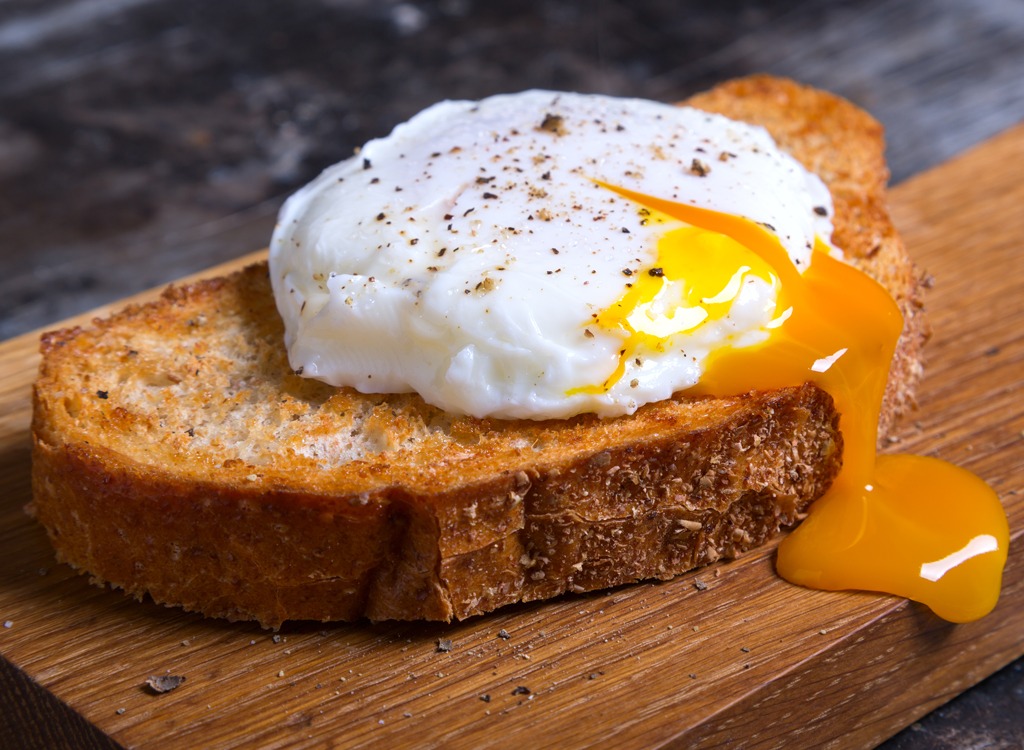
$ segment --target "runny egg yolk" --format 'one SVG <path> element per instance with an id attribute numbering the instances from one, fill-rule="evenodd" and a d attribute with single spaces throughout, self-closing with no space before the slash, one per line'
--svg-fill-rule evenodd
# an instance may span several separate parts
<path id="1" fill-rule="evenodd" d="M 629 357 L 639 344 L 664 346 L 663 339 L 701 316 L 689 309 L 703 307 L 706 319 L 727 313 L 730 284 L 738 267 L 778 285 L 780 314 L 763 344 L 719 349 L 708 358 L 701 380 L 688 394 L 727 395 L 814 382 L 832 395 L 839 413 L 844 450 L 842 470 L 827 493 L 812 505 L 808 518 L 778 546 L 777 569 L 782 577 L 798 585 L 827 590 L 858 589 L 891 593 L 923 603 L 949 622 L 968 622 L 990 613 L 998 599 L 1009 540 L 1008 522 L 996 493 L 974 474 L 939 459 L 908 455 L 876 455 L 877 424 L 890 364 L 903 324 L 899 309 L 887 291 L 867 275 L 836 258 L 820 245 L 808 270 L 799 274 L 775 235 L 747 219 L 606 186 L 641 205 L 689 224 L 688 229 L 669 231 L 659 246 L 658 269 L 649 281 L 634 285 L 598 322 L 626 332 L 628 342 L 621 358 Z M 654 314 L 670 280 L 679 285 L 687 273 L 690 292 L 678 303 L 681 309 Z M 681 268 L 692 255 L 675 231 L 687 232 L 706 266 L 695 272 Z M 603 388 L 623 373 L 622 363 Z"/>
<path id="2" fill-rule="evenodd" d="M 576 389 L 585 392 L 603 392 L 624 376 L 627 361 L 643 351 L 663 352 L 671 336 L 693 330 L 699 326 L 727 315 L 748 275 L 755 276 L 777 288 L 778 279 L 768 262 L 725 234 L 690 225 L 668 230 L 660 239 L 657 264 L 632 278 L 625 293 L 611 306 L 594 317 L 594 323 L 600 327 L 625 332 L 627 339 L 616 369 L 603 383 Z M 661 221 L 661 217 L 655 216 L 644 220 Z"/>

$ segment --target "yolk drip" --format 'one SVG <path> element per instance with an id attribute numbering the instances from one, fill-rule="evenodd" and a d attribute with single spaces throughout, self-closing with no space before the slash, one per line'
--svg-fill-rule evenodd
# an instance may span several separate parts
<path id="1" fill-rule="evenodd" d="M 858 589 L 886 592 L 922 602 L 943 618 L 957 623 L 978 619 L 992 610 L 998 599 L 1009 540 L 1008 520 L 996 494 L 977 476 L 939 459 L 907 455 L 876 456 L 877 424 L 890 364 L 903 323 L 898 307 L 886 290 L 865 274 L 834 257 L 819 244 L 811 266 L 801 275 L 775 236 L 747 219 L 606 186 L 639 204 L 682 221 L 701 231 L 719 234 L 753 252 L 762 262 L 753 272 L 781 283 L 778 308 L 786 312 L 763 345 L 721 348 L 708 358 L 700 383 L 687 393 L 723 395 L 790 386 L 812 381 L 832 395 L 839 413 L 844 443 L 843 467 L 829 491 L 812 505 L 808 518 L 778 547 L 777 572 L 792 583 L 825 590 Z M 720 284 L 722 271 L 701 271 L 708 284 L 696 284 L 705 291 Z M 629 303 L 651 298 L 638 292 L 634 300 L 623 300 L 620 321 L 635 319 Z M 693 258 L 676 259 L 677 266 Z"/>

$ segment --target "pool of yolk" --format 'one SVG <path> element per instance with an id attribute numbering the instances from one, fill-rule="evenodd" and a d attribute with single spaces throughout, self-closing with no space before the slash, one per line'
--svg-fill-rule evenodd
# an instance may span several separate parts
<path id="1" fill-rule="evenodd" d="M 1009 537 L 1007 518 L 996 493 L 974 474 L 939 459 L 909 455 L 876 455 L 878 420 L 891 361 L 904 322 L 897 305 L 885 289 L 869 276 L 833 256 L 819 243 L 810 267 L 800 274 L 775 235 L 748 219 L 605 186 L 643 206 L 682 221 L 701 232 L 724 236 L 753 252 L 763 266 L 753 272 L 763 277 L 768 266 L 780 291 L 777 309 L 787 311 L 762 345 L 723 348 L 709 356 L 700 383 L 686 393 L 698 395 L 728 395 L 815 382 L 832 396 L 839 414 L 844 446 L 842 470 L 827 493 L 813 504 L 806 520 L 778 546 L 777 571 L 783 578 L 800 585 L 825 590 L 858 589 L 890 593 L 924 603 L 942 618 L 958 623 L 978 619 L 992 610 L 998 600 Z M 615 317 L 639 340 L 665 335 L 666 331 L 637 331 L 625 324 L 647 292 L 631 290 Z M 622 364 L 602 387 L 608 387 L 622 371 Z"/>

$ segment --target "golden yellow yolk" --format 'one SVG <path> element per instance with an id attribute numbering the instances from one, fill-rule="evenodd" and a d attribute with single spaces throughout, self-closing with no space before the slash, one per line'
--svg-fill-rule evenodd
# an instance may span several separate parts
<path id="1" fill-rule="evenodd" d="M 717 320 L 727 315 L 747 275 L 751 274 L 777 287 L 778 280 L 770 265 L 758 255 L 727 235 L 688 225 L 668 231 L 660 238 L 656 265 L 632 277 L 625 294 L 610 307 L 596 316 L 593 322 L 606 329 L 623 331 L 627 337 L 615 371 L 601 384 L 579 388 L 572 391 L 599 393 L 606 391 L 624 375 L 627 361 L 643 351 L 662 352 L 671 336 L 690 331 L 707 322 Z M 661 217 L 653 216 L 650 221 L 661 221 Z"/>
<path id="2" fill-rule="evenodd" d="M 724 288 L 736 272 L 738 258 L 756 275 L 781 283 L 778 310 L 789 312 L 762 345 L 720 348 L 707 359 L 700 383 L 686 393 L 710 395 L 729 395 L 814 382 L 832 395 L 839 413 L 844 446 L 842 470 L 827 493 L 813 504 L 807 519 L 778 546 L 777 572 L 792 583 L 825 590 L 858 589 L 886 592 L 922 602 L 943 618 L 957 623 L 978 619 L 992 610 L 998 599 L 1010 536 L 1005 513 L 996 494 L 978 476 L 938 459 L 907 455 L 876 456 L 877 424 L 890 364 L 903 323 L 898 307 L 886 290 L 865 274 L 829 254 L 820 244 L 809 269 L 800 274 L 775 236 L 750 220 L 606 186 L 643 206 L 691 225 L 686 232 L 698 240 L 696 253 L 714 265 L 696 272 L 682 267 L 695 259 L 670 231 L 666 252 L 659 244 L 662 286 L 634 285 L 600 322 L 628 333 L 627 350 L 642 341 L 649 345 L 662 329 L 653 324 L 647 332 L 636 323 L 664 285 L 664 278 L 687 279 L 693 290 L 682 306 L 699 306 L 700 297 Z M 707 317 L 725 315 L 729 303 L 705 304 Z M 623 363 L 604 386 L 609 387 L 623 372 Z"/>

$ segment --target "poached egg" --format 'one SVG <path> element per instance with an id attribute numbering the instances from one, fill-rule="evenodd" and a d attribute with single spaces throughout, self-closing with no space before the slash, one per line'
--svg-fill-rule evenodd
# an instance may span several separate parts
<path id="1" fill-rule="evenodd" d="M 476 102 L 448 101 L 429 108 L 382 139 L 369 142 L 356 157 L 330 168 L 287 201 L 271 245 L 271 263 L 292 366 L 308 376 L 368 393 L 414 392 L 446 411 L 478 417 L 548 419 L 590 412 L 605 416 L 623 415 L 697 384 L 707 355 L 721 347 L 762 342 L 777 318 L 778 274 L 742 244 L 634 200 L 627 193 L 646 194 L 746 218 L 769 229 L 796 268 L 808 268 L 816 237 L 831 237 L 831 197 L 822 182 L 778 148 L 765 130 L 697 110 L 639 100 L 531 90 Z"/>
<path id="2" fill-rule="evenodd" d="M 785 579 L 813 588 L 882 590 L 921 602 L 954 622 L 978 619 L 996 606 L 1010 533 L 999 498 L 980 478 L 936 458 L 876 454 L 877 424 L 890 364 L 904 321 L 886 289 L 846 262 L 830 243 L 832 203 L 824 183 L 779 149 L 765 130 L 700 111 L 638 100 L 533 91 L 472 102 L 438 103 L 316 179 L 285 203 L 270 248 L 270 270 L 292 366 L 302 374 L 369 393 L 412 392 L 449 411 L 481 417 L 551 419 L 589 412 L 613 418 L 677 393 L 723 395 L 815 382 L 831 394 L 839 412 L 845 450 L 840 474 L 803 523 L 778 546 L 777 570 Z"/>

